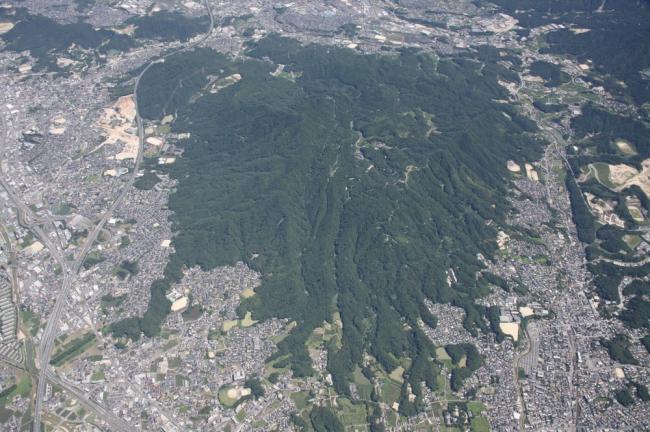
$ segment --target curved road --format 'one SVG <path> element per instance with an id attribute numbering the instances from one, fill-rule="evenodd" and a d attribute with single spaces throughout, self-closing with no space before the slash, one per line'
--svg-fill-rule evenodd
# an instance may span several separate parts
<path id="1" fill-rule="evenodd" d="M 62 286 L 58 294 L 53 310 L 48 319 L 46 327 L 41 340 L 40 351 L 40 367 L 34 414 L 33 432 L 40 432 L 42 404 L 45 389 L 46 379 L 54 380 L 55 376 L 53 372 L 48 371 L 50 358 L 58 328 L 58 323 L 64 310 L 68 294 L 74 278 L 79 271 L 87 254 L 91 249 L 99 234 L 108 220 L 113 214 L 133 185 L 143 157 L 144 139 L 144 133 L 143 120 L 140 114 L 138 103 L 138 91 L 140 82 L 145 73 L 154 65 L 173 55 L 183 51 L 191 49 L 207 40 L 214 28 L 214 18 L 207 0 L 203 1 L 210 20 L 210 25 L 205 35 L 201 38 L 166 54 L 155 60 L 151 61 L 141 72 L 136 79 L 133 96 L 135 105 L 139 142 L 138 154 L 135 161 L 134 166 L 127 183 L 111 205 L 102 215 L 99 221 L 86 240 L 83 247 L 77 255 L 71 267 L 66 267 Z M 116 430 L 134 430 L 129 424 L 120 420 L 111 424 Z M 87 403 L 94 403 L 88 400 L 84 398 Z"/>

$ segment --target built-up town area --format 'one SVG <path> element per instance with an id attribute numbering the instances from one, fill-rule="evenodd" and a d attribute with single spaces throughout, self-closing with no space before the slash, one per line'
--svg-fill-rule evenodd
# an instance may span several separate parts
<path id="1" fill-rule="evenodd" d="M 162 173 L 153 189 L 138 187 L 144 161 L 150 166 L 172 164 L 182 155 L 175 144 L 187 137 L 169 132 L 173 115 L 157 124 L 140 119 L 132 92 L 116 96 L 115 87 L 127 76 L 132 88 L 137 79 L 133 73 L 166 52 L 196 43 L 237 56 L 247 40 L 275 32 L 307 42 L 342 46 L 362 52 L 390 51 L 402 47 L 413 47 L 445 55 L 483 44 L 519 49 L 526 65 L 541 58 L 558 63 L 573 79 L 573 87 L 557 89 L 557 97 L 570 99 L 573 112 L 563 113 L 564 131 L 531 106 L 537 94 L 549 91 L 532 75 L 522 76 L 522 86 L 507 85 L 512 99 L 531 112 L 550 144 L 541 160 L 507 166 L 514 179 L 511 199 L 516 210 L 511 223 L 538 233 L 534 241 L 502 229 L 499 235 L 499 258 L 485 265 L 517 290 L 495 289 L 480 303 L 501 308 L 500 329 L 508 337 L 498 344 L 493 334 L 470 335 L 462 326 L 463 310 L 447 304 L 427 304 L 438 320 L 436 329 L 422 325 L 435 346 L 468 342 L 475 345 L 485 361 L 456 393 L 444 382 L 439 392 L 426 394 L 427 410 L 411 418 L 399 417 L 387 383 L 369 383 L 379 393 L 386 430 L 469 430 L 473 417 L 484 417 L 492 430 L 631 430 L 644 430 L 650 422 L 647 402 L 624 407 L 611 397 L 626 382 L 649 383 L 650 356 L 640 343 L 630 347 L 639 365 L 613 362 L 599 340 L 623 333 L 635 341 L 642 337 L 615 318 L 601 316 L 585 264 L 584 247 L 578 242 L 563 178 L 570 116 L 577 114 L 587 93 L 607 106 L 609 95 L 580 79 L 584 69 L 570 60 L 536 52 L 535 38 L 554 28 L 535 28 L 526 42 L 514 35 L 515 18 L 465 2 L 441 2 L 434 19 L 448 25 L 434 27 L 420 22 L 421 15 L 430 5 L 424 0 L 399 1 L 403 8 L 388 7 L 388 2 L 296 0 L 285 4 L 260 0 L 188 2 L 124 0 L 90 3 L 86 21 L 97 27 L 120 29 L 127 18 L 165 9 L 191 16 L 213 15 L 213 28 L 185 42 L 147 41 L 133 50 L 103 54 L 101 63 L 84 47 L 74 46 L 55 60 L 67 73 L 36 72 L 30 53 L 5 50 L 0 40 L 0 263 L 0 430 L 30 430 L 35 420 L 47 430 L 221 430 L 240 431 L 293 430 L 291 415 L 313 404 L 333 404 L 349 431 L 369 431 L 368 421 L 349 400 L 337 399 L 325 368 L 326 356 L 321 337 L 341 330 L 325 323 L 310 348 L 317 375 L 298 379 L 287 368 L 275 369 L 265 362 L 294 323 L 281 320 L 254 321 L 250 316 L 239 318 L 236 311 L 241 299 L 254 296 L 261 277 L 242 263 L 209 271 L 191 267 L 167 294 L 172 309 L 159 338 L 119 339 L 102 330 L 119 319 L 142 315 L 148 306 L 151 282 L 161 277 L 174 245 L 167 200 L 175 182 Z M 59 1 L 56 7 L 44 1 L 2 2 L 3 20 L 18 6 L 65 24 L 79 19 L 76 1 Z M 397 389 L 403 378 L 395 370 L 389 375 Z M 354 34 L 336 32 L 344 25 L 356 26 Z M 246 27 L 225 18 L 246 16 Z M 451 404 L 471 400 L 467 412 Z M 645 230 L 639 253 L 649 244 L 650 236 Z M 13 24 L 0 22 L 0 33 L 9 32 Z M 250 26 L 254 34 L 242 34 Z"/>

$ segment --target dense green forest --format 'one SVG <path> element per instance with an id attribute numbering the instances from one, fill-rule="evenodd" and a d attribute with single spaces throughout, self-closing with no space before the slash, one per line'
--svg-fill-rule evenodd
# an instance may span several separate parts
<path id="1" fill-rule="evenodd" d="M 555 64 L 543 61 L 535 61 L 530 66 L 530 70 L 533 75 L 539 76 L 544 79 L 546 87 L 556 87 L 570 81 L 570 76 L 561 70 L 561 67 Z"/>
<path id="2" fill-rule="evenodd" d="M 146 171 L 143 175 L 137 178 L 134 183 L 135 187 L 141 190 L 149 190 L 153 189 L 156 184 L 161 180 L 154 172 L 150 171 Z"/>
<path id="3" fill-rule="evenodd" d="M 624 387 L 614 392 L 614 397 L 617 402 L 626 407 L 630 406 L 638 401 L 646 402 L 650 400 L 650 393 L 645 385 L 637 382 L 632 382 L 627 383 Z"/>
<path id="4" fill-rule="evenodd" d="M 620 363 L 638 365 L 638 361 L 629 350 L 630 342 L 626 336 L 622 334 L 616 334 L 611 340 L 601 339 L 601 344 L 607 349 L 609 354 L 612 359 Z"/>
<path id="5" fill-rule="evenodd" d="M 627 159 L 634 164 L 638 164 L 641 160 L 650 156 L 650 128 L 643 122 L 633 118 L 611 113 L 590 103 L 582 107 L 582 114 L 572 119 L 571 126 L 581 147 L 594 147 L 600 155 L 615 155 L 618 151 L 614 143 L 614 139 L 623 139 L 631 143 L 638 154 Z"/>
<path id="6" fill-rule="evenodd" d="M 125 51 L 135 46 L 131 38 L 114 32 L 110 30 L 101 29 L 97 30 L 87 23 L 79 23 L 61 24 L 49 18 L 39 15 L 29 15 L 25 9 L 18 8 L 12 19 L 17 22 L 10 31 L 0 36 L 5 41 L 7 49 L 18 52 L 29 51 L 31 56 L 36 59 L 36 64 L 32 69 L 36 71 L 44 69 L 57 70 L 56 55 L 74 46 L 86 49 L 92 49 L 99 53 L 105 54 L 111 50 Z"/>
<path id="7" fill-rule="evenodd" d="M 315 406 L 311 411 L 309 416 L 313 429 L 317 432 L 344 432 L 345 430 L 344 426 L 332 411 L 326 407 Z"/>
<path id="8" fill-rule="evenodd" d="M 132 17 L 125 22 L 126 26 L 132 24 L 136 26 L 133 36 L 138 39 L 142 38 L 159 40 L 164 41 L 185 41 L 192 37 L 205 32 L 209 25 L 209 18 L 205 16 L 195 18 L 186 16 L 177 12 L 161 11 L 149 15 Z"/>
<path id="9" fill-rule="evenodd" d="M 96 54 L 108 54 L 111 50 L 128 51 L 136 46 L 136 41 L 129 36 L 115 32 L 109 29 L 96 29 L 88 23 L 80 22 L 63 24 L 41 15 L 30 15 L 25 8 L 16 8 L 16 14 L 3 17 L 15 21 L 15 26 L 8 32 L 0 36 L 5 41 L 7 49 L 17 52 L 28 51 L 36 60 L 33 70 L 37 71 L 44 70 L 60 71 L 56 61 L 57 56 L 74 46 L 93 51 L 96 60 L 103 60 Z M 133 37 L 137 39 L 154 39 L 162 41 L 184 41 L 206 31 L 209 21 L 207 17 L 189 17 L 175 12 L 161 11 L 149 15 L 130 18 L 124 24 L 136 26 Z"/>
<path id="10" fill-rule="evenodd" d="M 573 218 L 576 225 L 578 238 L 581 242 L 592 243 L 595 239 L 595 221 L 578 185 L 576 181 L 571 175 L 567 175 L 565 179 L 565 184 L 569 195 Z"/>
<path id="11" fill-rule="evenodd" d="M 556 0 L 539 2 L 539 0 L 481 0 L 483 4 L 492 3 L 501 6 L 505 12 L 517 18 L 521 26 L 529 28 L 545 25 L 550 23 L 565 24 L 567 28 L 549 32 L 546 36 L 547 46 L 541 51 L 552 53 L 573 55 L 580 61 L 592 60 L 597 74 L 604 75 L 605 79 L 595 78 L 610 91 L 623 97 L 630 97 L 639 104 L 650 102 L 650 80 L 644 79 L 640 72 L 650 67 L 650 8 L 650 3 L 646 0 L 622 0 L 606 2 L 599 0 Z M 588 32 L 575 32 L 570 28 L 589 28 Z M 618 84 L 619 79 L 625 86 Z"/>
<path id="12" fill-rule="evenodd" d="M 488 310 L 473 301 L 488 291 L 486 281 L 475 276 L 483 267 L 476 254 L 492 257 L 497 248 L 494 240 L 498 224 L 504 223 L 508 210 L 506 160 L 535 160 L 542 145 L 534 137 L 535 126 L 510 107 L 494 101 L 507 97 L 492 68 L 482 73 L 481 63 L 467 58 L 438 60 L 427 54 L 406 50 L 394 56 L 360 55 L 348 50 L 313 45 L 303 46 L 289 39 L 269 37 L 250 47 L 249 56 L 257 59 L 236 62 L 204 49 L 181 54 L 151 68 L 142 81 L 139 102 L 143 115 L 154 120 L 175 111 L 174 132 L 192 131 L 182 158 L 166 169 L 178 182 L 177 191 L 170 196 L 175 250 L 165 271 L 165 278 L 154 283 L 149 311 L 138 321 L 146 334 L 156 334 L 170 307 L 164 295 L 170 284 L 182 278 L 182 268 L 197 265 L 205 269 L 242 260 L 263 274 L 263 283 L 256 296 L 243 302 L 240 312 L 251 310 L 256 320 L 277 316 L 297 321 L 299 325 L 280 344 L 276 359 L 287 354 L 295 376 L 313 373 L 304 343 L 315 327 L 339 312 L 343 323 L 342 345 L 329 347 L 328 364 L 337 391 L 347 395 L 350 375 L 368 350 L 386 370 L 393 370 L 405 356 L 413 360 L 405 375 L 407 382 L 435 387 L 434 350 L 418 324 L 420 319 L 435 325 L 435 319 L 423 305 L 425 299 L 454 304 L 466 310 L 464 325 L 470 332 L 489 331 Z M 225 77 L 236 72 L 242 80 L 213 94 L 205 91 L 212 83 L 207 76 Z M 293 80 L 271 74 L 280 63 L 297 78 Z M 445 270 L 453 269 L 458 280 L 449 287 Z M 115 329 L 125 335 L 130 331 L 117 322 Z M 458 384 L 469 373 L 458 371 Z"/>
<path id="13" fill-rule="evenodd" d="M 454 367 L 452 370 L 450 385 L 452 390 L 456 391 L 460 389 L 465 379 L 469 377 L 473 371 L 477 370 L 482 364 L 482 359 L 475 347 L 470 344 L 458 344 L 454 345 L 448 345 L 444 348 L 451 358 L 453 364 L 458 364 L 463 357 L 467 358 L 465 367 Z"/>
<path id="14" fill-rule="evenodd" d="M 627 407 L 633 404 L 634 403 L 634 399 L 628 387 L 625 387 L 625 388 L 617 390 L 614 394 L 614 396 L 617 402 L 618 402 L 625 407 Z"/>

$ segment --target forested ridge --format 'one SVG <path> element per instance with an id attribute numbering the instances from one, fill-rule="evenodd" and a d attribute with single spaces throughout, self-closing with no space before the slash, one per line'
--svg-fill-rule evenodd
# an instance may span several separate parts
<path id="1" fill-rule="evenodd" d="M 426 310 L 425 299 L 455 304 L 466 310 L 464 325 L 470 332 L 489 331 L 488 310 L 473 301 L 488 292 L 487 279 L 475 277 L 483 265 L 477 256 L 491 257 L 496 250 L 495 233 L 509 211 L 506 160 L 535 160 L 542 146 L 532 135 L 536 128 L 508 106 L 494 101 L 508 98 L 493 72 L 483 76 L 478 62 L 465 58 L 437 60 L 429 55 L 407 50 L 392 56 L 360 55 L 348 50 L 315 45 L 303 46 L 289 39 L 269 36 L 250 48 L 250 60 L 233 61 L 206 49 L 180 55 L 154 66 L 141 82 L 139 101 L 144 117 L 155 119 L 174 112 L 173 132 L 191 132 L 191 138 L 180 143 L 186 152 L 167 170 L 178 182 L 177 191 L 170 196 L 175 249 L 162 279 L 154 283 L 149 311 L 139 321 L 146 334 L 156 334 L 169 308 L 164 293 L 169 284 L 182 278 L 182 268 L 198 265 L 205 270 L 241 260 L 264 275 L 256 296 L 243 302 L 241 312 L 252 310 L 254 319 L 285 317 L 299 324 L 280 344 L 275 358 L 288 359 L 296 376 L 311 374 L 311 363 L 304 344 L 313 329 L 339 312 L 343 326 L 342 347 L 329 346 L 328 365 L 337 391 L 347 394 L 350 375 L 366 350 L 389 372 L 406 356 L 413 361 L 405 375 L 418 399 L 403 406 L 406 411 L 421 402 L 420 381 L 435 387 L 431 374 L 435 351 L 421 329 L 420 320 L 435 326 L 435 318 Z M 215 93 L 206 92 L 213 82 L 238 72 L 242 80 Z M 270 75 L 280 63 L 297 78 Z M 447 269 L 453 269 L 458 282 L 447 285 Z"/>
<path id="2" fill-rule="evenodd" d="M 107 29 L 95 29 L 90 24 L 81 22 L 62 24 L 45 16 L 29 14 L 25 8 L 17 8 L 15 15 L 3 17 L 15 21 L 15 26 L 7 32 L 0 36 L 6 44 L 6 49 L 17 52 L 28 51 L 36 61 L 32 69 L 38 71 L 46 69 L 59 71 L 56 61 L 57 56 L 75 46 L 87 50 L 97 50 L 93 55 L 99 61 L 99 53 L 104 55 L 111 50 L 126 51 L 135 46 L 131 38 Z"/>
<path id="3" fill-rule="evenodd" d="M 650 68 L 650 24 L 650 0 L 623 0 L 604 2 L 600 0 L 552 0 L 548 1 L 530 0 L 481 0 L 483 4 L 491 3 L 501 6 L 505 12 L 515 17 L 523 27 L 528 29 L 552 23 L 564 24 L 566 28 L 549 32 L 546 36 L 547 45 L 541 51 L 557 54 L 570 54 L 582 62 L 589 60 L 593 62 L 595 70 L 589 77 L 595 84 L 604 86 L 612 93 L 633 99 L 639 105 L 650 102 L 650 81 L 642 76 L 641 71 Z M 586 32 L 574 32 L 571 28 L 585 28 L 591 30 Z"/>
<path id="4" fill-rule="evenodd" d="M 8 50 L 17 52 L 28 51 L 35 60 L 33 70 L 37 71 L 46 70 L 63 72 L 63 68 L 56 63 L 58 57 L 74 48 L 87 50 L 85 54 L 90 55 L 98 62 L 104 62 L 106 56 L 113 51 L 128 51 L 138 45 L 143 39 L 154 39 L 160 41 L 185 41 L 201 33 L 205 32 L 209 25 L 209 20 L 206 16 L 188 17 L 176 12 L 162 11 L 143 16 L 132 17 L 125 21 L 124 26 L 134 25 L 133 37 L 110 28 L 95 28 L 87 22 L 60 23 L 43 15 L 31 15 L 26 8 L 15 8 L 15 14 L 9 15 L 0 7 L 0 18 L 9 20 L 16 24 L 13 28 L 0 36 L 5 43 Z"/>

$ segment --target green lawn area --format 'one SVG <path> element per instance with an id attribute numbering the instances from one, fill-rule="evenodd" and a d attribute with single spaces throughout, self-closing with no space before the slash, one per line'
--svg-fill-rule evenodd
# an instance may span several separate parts
<path id="1" fill-rule="evenodd" d="M 357 388 L 360 398 L 364 400 L 369 400 L 372 392 L 372 385 L 370 381 L 364 376 L 359 367 L 357 367 L 353 374 L 353 380 L 357 386 Z"/>
<path id="2" fill-rule="evenodd" d="M 25 397 L 29 396 L 29 395 L 31 391 L 31 379 L 29 375 L 26 375 L 22 376 L 18 383 L 17 387 L 14 394 L 19 395 Z"/>
<path id="3" fill-rule="evenodd" d="M 399 415 L 393 411 L 389 409 L 386 413 L 386 421 L 387 425 L 385 426 L 394 427 L 397 423 L 397 422 Z"/>
<path id="4" fill-rule="evenodd" d="M 489 424 L 486 418 L 482 417 L 474 417 L 471 421 L 471 428 L 472 432 L 489 432 L 490 430 Z"/>
<path id="5" fill-rule="evenodd" d="M 101 381 L 105 380 L 105 374 L 103 370 L 99 370 L 99 371 L 94 372 L 91 376 L 90 380 L 93 381 Z"/>
<path id="6" fill-rule="evenodd" d="M 167 351 L 176 346 L 177 344 L 178 346 L 178 342 L 176 339 L 172 339 L 164 346 L 162 347 L 163 351 Z"/>
<path id="7" fill-rule="evenodd" d="M 59 366 L 73 359 L 87 350 L 96 342 L 96 338 L 93 332 L 88 332 L 80 337 L 66 342 L 52 357 L 50 364 L 55 366 Z"/>
<path id="8" fill-rule="evenodd" d="M 323 333 L 314 331 L 309 337 L 305 345 L 309 348 L 318 348 L 322 345 L 324 340 Z"/>
<path id="9" fill-rule="evenodd" d="M 401 389 L 399 385 L 393 381 L 389 379 L 385 379 L 381 387 L 381 398 L 384 402 L 389 404 L 389 405 L 398 400 L 400 395 Z"/>
<path id="10" fill-rule="evenodd" d="M 97 362 L 102 360 L 103 359 L 103 355 L 99 354 L 97 355 L 91 355 L 84 358 L 86 360 L 93 362 Z"/>
<path id="11" fill-rule="evenodd" d="M 606 187 L 612 189 L 616 187 L 609 179 L 610 172 L 608 164 L 601 162 L 597 162 L 590 164 L 597 173 L 597 180 Z"/>
<path id="12" fill-rule="evenodd" d="M 189 381 L 189 379 L 183 375 L 179 374 L 178 373 L 175 377 L 175 382 L 177 387 L 178 386 L 179 387 L 184 385 L 184 382 Z"/>
<path id="13" fill-rule="evenodd" d="M 451 361 L 451 358 L 443 346 L 440 346 L 435 349 L 436 359 L 440 361 L 444 361 L 446 360 Z"/>
<path id="14" fill-rule="evenodd" d="M 246 418 L 247 414 L 245 410 L 241 410 L 236 416 L 236 419 L 240 422 L 241 422 Z"/>
<path id="15" fill-rule="evenodd" d="M 468 401 L 467 404 L 468 408 L 474 416 L 480 415 L 483 411 L 487 410 L 486 409 L 485 405 L 480 402 L 474 401 Z"/>
<path id="16" fill-rule="evenodd" d="M 258 429 L 262 429 L 266 427 L 267 425 L 267 423 L 263 420 L 256 420 L 251 423 L 252 427 Z"/>
<path id="17" fill-rule="evenodd" d="M 623 239 L 626 243 L 631 249 L 635 249 L 640 243 L 642 240 L 641 236 L 635 235 L 625 235 L 624 234 Z M 629 213 L 632 213 L 631 209 Z"/>
<path id="18" fill-rule="evenodd" d="M 437 383 L 437 388 L 436 392 L 441 395 L 445 392 L 445 388 L 448 394 L 450 390 L 450 389 L 448 381 L 446 375 L 442 373 L 439 373 L 436 379 Z"/>
<path id="19" fill-rule="evenodd" d="M 365 424 L 367 421 L 367 412 L 364 404 L 353 404 L 349 399 L 340 397 L 337 401 L 339 406 L 336 411 L 340 419 L 344 426 L 359 425 Z"/>
<path id="20" fill-rule="evenodd" d="M 308 403 L 307 400 L 309 399 L 309 395 L 307 392 L 301 391 L 300 392 L 296 392 L 291 394 L 291 398 L 296 406 L 298 411 L 300 411 L 308 407 Z"/>
<path id="21" fill-rule="evenodd" d="M 32 385 L 30 376 L 25 374 L 21 376 L 16 384 L 8 387 L 2 392 L 0 392 L 2 395 L 0 398 L 0 406 L 4 407 L 5 403 L 12 401 L 14 397 L 19 396 L 26 397 L 30 396 Z"/>
<path id="22" fill-rule="evenodd" d="M 31 310 L 21 307 L 20 311 L 21 317 L 23 324 L 28 330 L 31 336 L 35 336 L 38 331 L 40 327 L 40 322 L 38 318 Z"/>
<path id="23" fill-rule="evenodd" d="M 403 383 L 404 379 L 403 380 L 403 375 L 405 371 L 404 367 L 400 365 L 389 374 L 390 379 L 396 382 Z"/>

